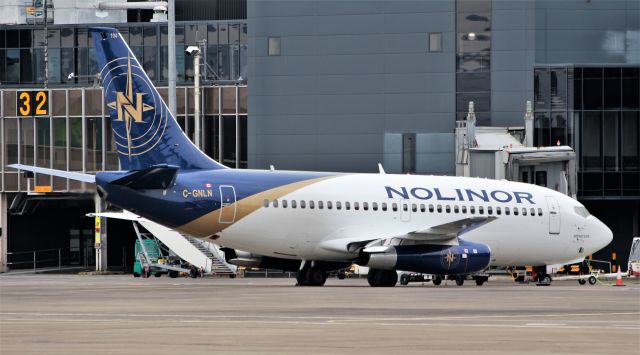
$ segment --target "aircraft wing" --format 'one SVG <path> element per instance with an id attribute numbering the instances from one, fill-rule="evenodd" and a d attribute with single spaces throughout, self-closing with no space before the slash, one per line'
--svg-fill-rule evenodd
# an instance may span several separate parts
<path id="1" fill-rule="evenodd" d="M 491 216 L 485 217 L 473 217 L 460 219 L 455 221 L 418 230 L 411 232 L 404 236 L 399 237 L 405 239 L 428 241 L 442 241 L 456 238 L 463 234 L 480 227 L 497 219 L 497 217 Z"/>
<path id="2" fill-rule="evenodd" d="M 11 164 L 7 166 L 9 167 L 20 170 L 50 175 L 90 183 L 95 183 L 95 176 L 93 175 L 81 173 L 45 168 L 26 165 L 20 164 Z"/>
<path id="3" fill-rule="evenodd" d="M 420 229 L 400 235 L 394 235 L 379 239 L 365 239 L 355 240 L 351 238 L 328 239 L 321 243 L 320 247 L 327 250 L 343 252 L 354 254 L 364 246 L 366 252 L 376 253 L 386 250 L 389 246 L 384 243 L 388 239 L 420 241 L 426 244 L 451 245 L 459 245 L 458 238 L 470 231 L 480 227 L 497 219 L 494 215 L 484 217 L 474 217 L 464 218 L 451 222 Z"/>

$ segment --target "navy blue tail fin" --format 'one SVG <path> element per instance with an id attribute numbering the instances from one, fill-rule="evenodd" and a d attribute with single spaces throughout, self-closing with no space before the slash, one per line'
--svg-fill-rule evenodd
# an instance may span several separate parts
<path id="1" fill-rule="evenodd" d="M 226 167 L 214 161 L 198 149 L 185 135 L 154 86 L 117 29 L 111 28 L 90 28 L 96 52 L 97 61 L 103 83 L 105 99 L 109 113 L 116 147 L 118 151 L 121 167 L 125 170 L 141 170 L 155 165 L 166 164 L 185 169 L 221 169 Z"/>

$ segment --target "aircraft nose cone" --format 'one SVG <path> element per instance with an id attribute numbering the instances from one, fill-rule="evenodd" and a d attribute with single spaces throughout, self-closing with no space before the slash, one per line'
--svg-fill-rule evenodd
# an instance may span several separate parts
<path id="1" fill-rule="evenodd" d="M 595 218 L 595 222 L 598 225 L 596 229 L 597 233 L 595 237 L 597 244 L 597 251 L 609 245 L 613 238 L 613 234 L 610 228 L 599 220 Z"/>

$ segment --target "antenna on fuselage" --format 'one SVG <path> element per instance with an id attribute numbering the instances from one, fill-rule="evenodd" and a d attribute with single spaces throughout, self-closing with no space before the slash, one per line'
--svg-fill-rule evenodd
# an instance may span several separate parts
<path id="1" fill-rule="evenodd" d="M 274 165 L 270 165 L 270 169 L 268 170 L 272 171 L 275 171 L 275 169 Z"/>
<path id="2" fill-rule="evenodd" d="M 379 173 L 380 174 L 386 174 L 386 173 L 381 163 L 378 163 Z"/>

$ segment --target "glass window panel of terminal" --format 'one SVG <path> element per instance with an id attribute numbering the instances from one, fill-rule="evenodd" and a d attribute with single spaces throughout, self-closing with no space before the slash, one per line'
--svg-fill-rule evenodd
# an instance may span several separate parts
<path id="1" fill-rule="evenodd" d="M 582 155 L 582 166 L 585 171 L 594 170 L 602 170 L 601 134 L 602 132 L 602 112 L 586 111 L 582 115 L 581 144 L 580 151 Z"/>
<path id="2" fill-rule="evenodd" d="M 619 167 L 619 158 L 618 154 L 619 144 L 618 140 L 619 134 L 619 112 L 605 111 L 603 114 L 602 139 L 603 151 L 604 169 L 611 171 L 618 171 Z"/>
<path id="3" fill-rule="evenodd" d="M 640 170 L 640 145 L 639 141 L 640 133 L 640 112 L 636 111 L 628 111 L 626 112 L 622 112 L 622 168 L 626 171 L 635 171 Z"/>

